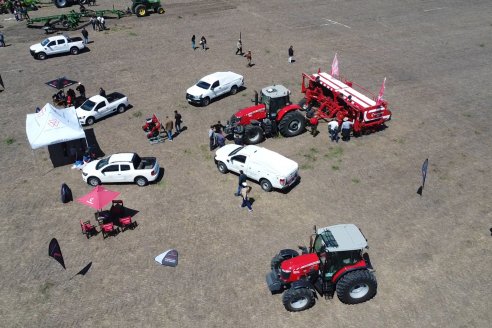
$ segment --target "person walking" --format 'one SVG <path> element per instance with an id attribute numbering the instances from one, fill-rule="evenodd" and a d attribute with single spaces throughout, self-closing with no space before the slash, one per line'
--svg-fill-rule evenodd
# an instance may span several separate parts
<path id="1" fill-rule="evenodd" d="M 178 135 L 181 131 L 181 127 L 182 119 L 181 113 L 180 115 L 176 109 L 174 112 L 175 113 L 174 118 L 175 116 L 175 126 L 176 132 Z"/>
<path id="2" fill-rule="evenodd" d="M 209 141 L 210 151 L 212 151 L 215 147 L 215 130 L 213 125 L 211 125 L 210 128 L 209 133 L 208 131 Z"/>
<path id="3" fill-rule="evenodd" d="M 338 143 L 339 138 L 338 134 L 339 130 L 339 124 L 337 120 L 336 119 L 332 119 L 328 124 L 328 131 L 332 142 L 335 141 Z"/>
<path id="4" fill-rule="evenodd" d="M 0 30 L 0 47 L 5 47 L 5 44 L 4 35 Z"/>
<path id="5" fill-rule="evenodd" d="M 342 140 L 345 141 L 349 141 L 350 139 L 350 134 L 353 122 L 350 122 L 346 116 L 343 120 L 343 122 L 341 128 Z"/>
<path id="6" fill-rule="evenodd" d="M 167 133 L 169 142 L 170 141 L 173 141 L 173 137 L 172 133 L 173 127 L 173 121 L 167 116 L 166 115 L 165 129 Z"/>
<path id="7" fill-rule="evenodd" d="M 88 35 L 89 35 L 87 30 L 86 30 L 84 26 L 81 31 L 81 33 L 83 37 L 83 43 L 87 45 L 89 42 Z"/>
<path id="8" fill-rule="evenodd" d="M 311 132 L 310 130 L 312 136 L 315 137 L 319 134 L 318 129 L 317 129 L 319 121 L 318 120 L 316 117 L 312 117 L 311 119 L 310 117 L 309 124 L 311 128 Z"/>
<path id="9" fill-rule="evenodd" d="M 99 94 L 100 96 L 105 97 L 106 97 L 106 93 L 104 89 L 101 87 L 100 86 Z"/>
<path id="10" fill-rule="evenodd" d="M 196 46 L 195 41 L 196 39 L 194 33 L 191 39 L 192 49 L 195 50 L 196 50 Z"/>
<path id="11" fill-rule="evenodd" d="M 200 40 L 200 44 L 201 44 L 203 50 L 207 50 L 208 49 L 207 44 L 206 38 L 203 35 Z"/>
<path id="12" fill-rule="evenodd" d="M 252 55 L 251 50 L 248 50 L 248 51 L 245 56 L 248 62 L 247 65 L 247 67 L 251 67 L 252 65 Z"/>
<path id="13" fill-rule="evenodd" d="M 97 30 L 96 29 L 96 25 L 97 21 L 96 16 L 92 16 L 90 20 L 90 22 L 93 28 L 93 31 Z"/>
<path id="14" fill-rule="evenodd" d="M 293 46 L 291 45 L 288 50 L 289 59 L 288 60 L 289 63 L 293 63 L 295 61 L 294 58 L 294 53 Z"/>
<path id="15" fill-rule="evenodd" d="M 80 96 L 82 99 L 86 99 L 85 90 L 85 86 L 80 82 L 79 82 L 77 87 L 76 88 L 76 92 L 77 90 L 80 94 Z"/>
<path id="16" fill-rule="evenodd" d="M 240 173 L 239 178 L 238 185 L 236 193 L 233 194 L 238 197 L 239 196 L 241 195 L 241 191 L 243 187 L 243 183 L 247 182 L 247 176 L 244 174 L 243 170 L 240 170 L 239 173 Z"/>
<path id="17" fill-rule="evenodd" d="M 242 48 L 242 43 L 241 39 L 238 39 L 237 45 L 237 49 L 235 54 L 237 55 L 241 55 L 242 57 L 243 53 Z"/>
<path id="18" fill-rule="evenodd" d="M 250 193 L 252 188 L 249 186 L 248 186 L 247 182 L 243 182 L 242 185 L 243 188 L 241 190 L 242 201 L 241 208 L 247 207 L 248 208 L 248 212 L 253 212 L 252 205 L 249 196 Z"/>

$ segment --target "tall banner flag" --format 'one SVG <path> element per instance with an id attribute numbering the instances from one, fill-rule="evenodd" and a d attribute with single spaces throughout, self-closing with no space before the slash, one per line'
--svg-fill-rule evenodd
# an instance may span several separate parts
<path id="1" fill-rule="evenodd" d="M 335 77 L 339 77 L 339 68 L 338 64 L 337 53 L 336 53 L 333 60 L 331 68 L 331 75 Z"/>
<path id="2" fill-rule="evenodd" d="M 386 77 L 384 79 L 380 90 L 376 101 L 377 105 L 380 105 L 382 103 L 383 99 L 383 97 L 385 89 L 385 85 Z"/>
<path id="3" fill-rule="evenodd" d="M 423 163 L 421 170 L 422 174 L 422 184 L 419 188 L 417 192 L 421 197 L 424 187 L 427 174 L 428 168 L 428 157 Z"/>
<path id="4" fill-rule="evenodd" d="M 64 269 L 66 269 L 64 262 L 63 256 L 58 242 L 56 239 L 57 238 L 53 238 L 50 243 L 49 246 L 49 256 L 52 257 L 61 264 Z"/>

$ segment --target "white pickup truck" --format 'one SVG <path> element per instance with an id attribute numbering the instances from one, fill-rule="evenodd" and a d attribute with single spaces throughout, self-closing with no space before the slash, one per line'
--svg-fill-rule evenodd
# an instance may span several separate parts
<path id="1" fill-rule="evenodd" d="M 155 157 L 141 157 L 135 153 L 117 153 L 104 158 L 87 163 L 82 170 L 82 177 L 84 181 L 93 186 L 96 186 L 102 183 L 116 183 L 133 182 L 142 187 L 157 179 L 160 171 L 160 167 Z"/>
<path id="2" fill-rule="evenodd" d="M 113 92 L 105 97 L 98 95 L 91 97 L 84 102 L 80 107 L 76 108 L 76 113 L 80 123 L 84 125 L 92 125 L 97 120 L 101 118 L 116 112 L 119 113 L 123 113 L 127 108 L 129 104 L 126 96 L 122 94 L 117 92 Z"/>
<path id="3" fill-rule="evenodd" d="M 193 86 L 187 89 L 186 94 L 186 98 L 189 103 L 201 104 L 203 106 L 208 106 L 213 99 L 227 93 L 235 95 L 244 84 L 244 77 L 234 72 L 229 71 L 227 72 L 217 72 L 204 77 Z"/>
<path id="4" fill-rule="evenodd" d="M 42 60 L 46 59 L 50 55 L 65 53 L 70 53 L 76 56 L 81 50 L 85 48 L 85 44 L 83 43 L 82 38 L 78 37 L 71 38 L 63 35 L 58 35 L 56 36 L 48 37 L 41 42 L 30 46 L 30 52 L 33 57 Z"/>
<path id="5" fill-rule="evenodd" d="M 245 146 L 241 146 L 233 144 L 228 144 L 216 151 L 215 162 L 219 171 L 224 174 L 230 171 L 238 173 L 242 170 L 248 178 L 259 182 L 263 190 L 269 192 L 274 188 L 279 189 L 284 189 L 294 184 L 298 178 L 298 165 L 296 162 L 268 149 L 252 145 Z"/>

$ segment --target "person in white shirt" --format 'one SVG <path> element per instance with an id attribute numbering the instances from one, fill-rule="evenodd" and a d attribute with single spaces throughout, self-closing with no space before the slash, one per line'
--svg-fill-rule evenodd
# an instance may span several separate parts
<path id="1" fill-rule="evenodd" d="M 349 121 L 347 117 L 346 116 L 343 120 L 343 122 L 341 128 L 342 140 L 345 141 L 349 141 L 350 139 L 350 134 L 353 123 L 354 122 Z"/>
<path id="2" fill-rule="evenodd" d="M 338 143 L 339 138 L 338 134 L 339 130 L 339 125 L 337 120 L 336 119 L 332 119 L 328 124 L 328 131 L 332 142 L 335 141 Z"/>

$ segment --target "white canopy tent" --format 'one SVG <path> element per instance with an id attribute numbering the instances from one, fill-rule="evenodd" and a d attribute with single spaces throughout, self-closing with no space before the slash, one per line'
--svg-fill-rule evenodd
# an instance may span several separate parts
<path id="1" fill-rule="evenodd" d="M 31 114 L 27 114 L 26 121 L 26 133 L 32 149 L 36 149 L 47 146 L 78 139 L 86 139 L 85 133 L 78 120 L 74 107 L 71 107 L 63 109 L 57 109 L 48 103 L 41 109 L 40 113 Z"/>

